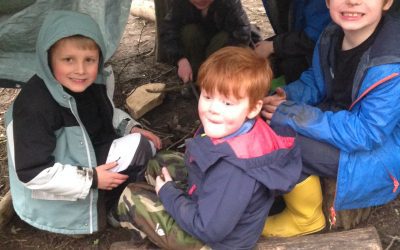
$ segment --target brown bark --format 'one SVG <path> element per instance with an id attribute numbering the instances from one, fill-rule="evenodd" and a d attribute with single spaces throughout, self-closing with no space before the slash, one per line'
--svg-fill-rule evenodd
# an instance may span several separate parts
<path id="1" fill-rule="evenodd" d="M 282 238 L 261 238 L 257 244 L 256 250 L 284 250 L 288 249 L 305 250 L 317 249 L 332 250 L 352 249 L 353 250 L 381 250 L 382 248 L 378 233 L 374 227 L 367 227 L 347 231 L 328 233 L 309 235 L 300 237 Z"/>

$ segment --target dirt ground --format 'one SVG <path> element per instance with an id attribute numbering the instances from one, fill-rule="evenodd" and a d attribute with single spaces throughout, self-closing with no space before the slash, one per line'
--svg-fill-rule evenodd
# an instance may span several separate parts
<path id="1" fill-rule="evenodd" d="M 130 92 L 136 87 L 146 83 L 155 82 L 163 82 L 170 86 L 176 86 L 179 82 L 176 73 L 176 68 L 171 66 L 155 62 L 154 51 L 155 23 L 139 18 L 130 16 L 122 39 L 119 48 L 109 62 L 113 67 L 116 77 L 115 103 L 117 107 L 125 108 L 124 103 Z M 108 228 L 103 232 L 81 238 L 75 238 L 49 233 L 36 229 L 21 221 L 18 216 L 14 216 L 12 220 L 0 232 L 0 249 L 109 249 L 112 242 L 129 240 L 130 236 L 129 232 L 123 229 Z M 183 140 L 192 135 L 193 131 L 198 125 L 196 102 L 195 98 L 183 98 L 179 91 L 172 91 L 167 93 L 163 103 L 140 119 L 143 124 L 161 137 L 165 148 L 182 150 Z M 384 249 L 400 249 L 400 234 L 398 230 L 400 222 L 400 200 L 398 199 L 384 206 L 374 208 L 369 218 L 358 227 L 372 225 L 377 228 Z M 9 190 L 7 164 L 5 144 L 6 140 L 3 116 L 8 106 L 19 91 L 0 88 L 0 199 Z M 242 0 L 251 22 L 259 26 L 264 38 L 272 34 L 270 27 L 260 0 Z"/>

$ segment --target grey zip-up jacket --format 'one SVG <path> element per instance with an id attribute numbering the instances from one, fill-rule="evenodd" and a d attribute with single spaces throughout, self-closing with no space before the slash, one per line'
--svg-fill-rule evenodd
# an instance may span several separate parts
<path id="1" fill-rule="evenodd" d="M 93 176 L 93 170 L 97 165 L 94 149 L 87 132 L 78 114 L 76 102 L 63 88 L 54 77 L 49 66 L 48 57 L 48 49 L 56 42 L 62 38 L 79 34 L 93 39 L 99 47 L 102 55 L 106 54 L 105 47 L 101 31 L 95 21 L 89 15 L 67 11 L 53 11 L 47 16 L 39 33 L 36 49 L 37 59 L 37 74 L 29 80 L 6 114 L 10 184 L 14 208 L 17 214 L 26 222 L 38 228 L 49 231 L 66 234 L 82 234 L 93 233 L 99 229 L 97 212 L 98 192 L 96 188 L 92 188 Z M 109 113 L 110 125 L 116 128 L 119 135 L 127 134 L 133 126 L 138 125 L 129 115 L 113 106 L 112 97 L 114 85 L 112 70 L 103 68 L 103 59 L 100 60 L 98 77 L 92 87 L 97 95 L 102 97 L 99 105 Z"/>

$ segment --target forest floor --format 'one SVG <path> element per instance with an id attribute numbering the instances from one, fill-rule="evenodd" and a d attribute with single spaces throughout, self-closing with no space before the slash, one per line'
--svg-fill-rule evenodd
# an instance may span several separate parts
<path id="1" fill-rule="evenodd" d="M 162 82 L 172 87 L 180 83 L 176 75 L 176 67 L 155 62 L 154 48 L 156 31 L 154 22 L 148 21 L 134 16 L 130 16 L 119 47 L 109 62 L 113 67 L 116 78 L 116 86 L 114 99 L 116 106 L 125 109 L 125 101 L 129 94 L 137 87 L 146 83 Z M 15 215 L 12 219 L 0 232 L 0 249 L 109 249 L 113 242 L 130 240 L 130 235 L 127 230 L 108 227 L 105 231 L 81 238 L 76 238 L 45 232 L 32 227 L 21 220 Z M 164 148 L 180 149 L 185 138 L 190 137 L 199 123 L 197 116 L 197 104 L 195 98 L 183 98 L 179 90 L 167 93 L 162 104 L 146 114 L 139 121 L 160 136 L 163 140 Z M 368 219 L 356 227 L 362 227 L 372 225 L 377 229 L 384 249 L 400 249 L 400 234 L 398 229 L 400 224 L 400 199 L 396 200 L 386 205 L 374 208 Z M 18 90 L 10 89 L 0 89 L 0 200 L 9 189 L 7 164 L 5 127 L 3 121 L 3 116 L 9 105 L 18 93 Z M 241 0 L 244 6 L 251 22 L 259 26 L 264 39 L 273 34 L 260 0 Z"/>

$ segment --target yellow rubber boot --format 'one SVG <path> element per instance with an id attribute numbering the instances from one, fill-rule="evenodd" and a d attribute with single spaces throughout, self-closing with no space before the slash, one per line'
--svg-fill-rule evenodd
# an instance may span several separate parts
<path id="1" fill-rule="evenodd" d="M 284 195 L 283 198 L 286 204 L 286 208 L 280 213 L 276 215 L 268 217 L 264 227 L 262 235 L 269 237 L 289 237 L 310 234 L 324 229 L 326 221 L 322 209 L 322 192 L 319 177 L 315 176 L 311 176 L 297 184 L 292 191 Z"/>

